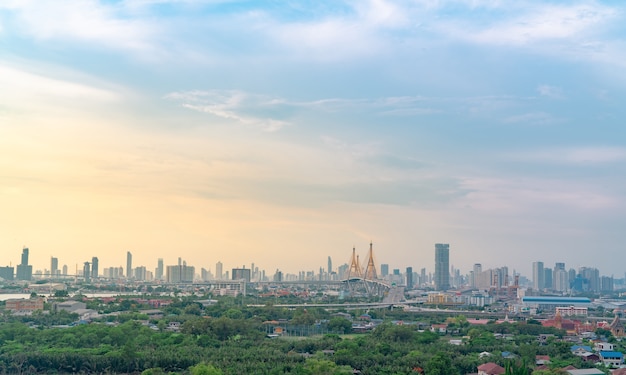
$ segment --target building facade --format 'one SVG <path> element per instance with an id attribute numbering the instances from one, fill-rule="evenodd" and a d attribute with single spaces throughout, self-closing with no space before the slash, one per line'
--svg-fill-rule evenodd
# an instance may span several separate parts
<path id="1" fill-rule="evenodd" d="M 435 288 L 438 290 L 446 290 L 450 288 L 450 278 L 449 255 L 449 244 L 435 244 Z"/>

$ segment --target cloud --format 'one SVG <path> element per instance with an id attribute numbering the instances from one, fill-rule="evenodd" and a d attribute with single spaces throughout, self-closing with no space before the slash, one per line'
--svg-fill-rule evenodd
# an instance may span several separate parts
<path id="1" fill-rule="evenodd" d="M 562 89 L 558 87 L 547 85 L 539 85 L 537 88 L 538 93 L 542 96 L 543 96 L 554 99 L 563 99 L 564 95 Z"/>
<path id="2" fill-rule="evenodd" d="M 456 204 L 463 204 L 474 210 L 490 212 L 505 216 L 512 216 L 524 214 L 541 215 L 551 215 L 551 211 L 556 207 L 579 211 L 598 210 L 602 211 L 611 210 L 623 205 L 622 199 L 591 184 L 580 182 L 574 183 L 557 179 L 523 178 L 482 177 L 474 176 L 462 179 L 459 183 L 460 188 L 470 191 L 463 199 L 458 200 Z"/>
<path id="3" fill-rule="evenodd" d="M 519 115 L 510 116 L 504 119 L 505 123 L 513 124 L 530 125 L 534 125 L 536 126 L 557 124 L 566 121 L 565 119 L 554 116 L 548 113 L 542 112 L 532 112 Z"/>
<path id="4" fill-rule="evenodd" d="M 528 6 L 521 10 L 522 14 L 505 20 L 499 21 L 487 27 L 482 27 L 471 25 L 472 30 L 462 33 L 460 29 L 455 30 L 455 36 L 478 43 L 505 45 L 530 45 L 537 42 L 555 40 L 563 40 L 567 39 L 577 42 L 583 37 L 596 32 L 598 28 L 603 26 L 609 21 L 617 16 L 617 10 L 606 6 L 581 4 L 569 5 L 543 5 Z"/>
<path id="5" fill-rule="evenodd" d="M 89 79 L 85 82 L 80 82 L 86 77 L 55 78 L 55 72 L 61 77 L 65 75 L 55 71 L 54 67 L 47 67 L 44 74 L 35 69 L 31 71 L 15 67 L 15 65 L 0 61 L 0 87 L 4 88 L 0 92 L 0 107 L 4 106 L 12 111 L 19 110 L 33 112 L 39 112 L 43 110 L 61 111 L 71 107 L 83 107 L 91 103 L 102 103 L 119 101 L 122 95 L 120 88 L 116 88 L 111 85 L 106 85 L 93 79 Z M 80 106 L 75 105 L 80 101 Z M 22 63 L 28 65 L 28 61 Z"/>
<path id="6" fill-rule="evenodd" d="M 607 164 L 626 161 L 626 148 L 622 147 L 616 147 L 606 146 L 602 147 L 594 146 L 583 147 L 555 148 L 547 150 L 540 150 L 529 152 L 510 154 L 509 158 L 516 160 L 522 161 L 561 164 L 584 165 Z"/>
<path id="7" fill-rule="evenodd" d="M 87 43 L 91 46 L 105 46 L 109 48 L 130 51 L 142 52 L 155 51 L 153 42 L 157 30 L 155 26 L 144 20 L 124 16 L 122 7 L 114 5 L 108 5 L 96 0 L 80 0 L 69 2 L 62 2 L 46 0 L 21 0 L 13 1 L 9 0 L 0 4 L 0 9 L 11 15 L 15 25 L 15 30 L 39 40 L 45 41 L 52 40 L 66 40 Z"/>
<path id="8" fill-rule="evenodd" d="M 264 115 L 264 112 L 274 112 L 279 116 L 285 115 L 280 111 L 285 108 L 285 103 L 278 99 L 274 99 L 264 96 L 250 94 L 242 91 L 234 90 L 210 90 L 208 91 L 198 91 L 178 92 L 170 93 L 164 97 L 167 99 L 180 102 L 183 107 L 197 111 L 211 114 L 218 117 L 238 122 L 245 125 L 254 126 L 270 132 L 276 131 L 290 124 L 289 122 L 275 117 Z"/>

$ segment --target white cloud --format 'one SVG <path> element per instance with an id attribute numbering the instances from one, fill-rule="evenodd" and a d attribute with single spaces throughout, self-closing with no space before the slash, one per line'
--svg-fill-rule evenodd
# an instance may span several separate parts
<path id="1" fill-rule="evenodd" d="M 539 85 L 537 88 L 538 93 L 542 96 L 543 96 L 554 99 L 563 99 L 564 95 L 562 89 L 558 87 L 547 85 L 543 84 L 545 85 Z"/>
<path id="2" fill-rule="evenodd" d="M 49 70 L 47 76 L 39 72 L 20 69 L 0 61 L 0 87 L 4 88 L 0 92 L 0 105 L 12 110 L 18 110 L 39 111 L 45 109 L 57 111 L 66 109 L 80 101 L 81 105 L 91 103 L 117 101 L 121 95 L 114 89 L 98 83 L 81 83 L 79 79 L 74 80 L 65 78 L 58 78 L 53 76 Z"/>
<path id="3" fill-rule="evenodd" d="M 120 9 L 113 5 L 107 5 L 95 0 L 79 0 L 70 2 L 43 0 L 17 0 L 0 3 L 0 9 L 8 10 L 13 16 L 19 31 L 40 40 L 67 40 L 83 42 L 98 46 L 103 45 L 109 48 L 142 52 L 154 50 L 152 40 L 156 33 L 156 28 L 146 21 L 124 17 L 119 14 Z"/>
<path id="4" fill-rule="evenodd" d="M 554 5 L 543 5 L 526 8 L 522 15 L 496 23 L 488 27 L 473 27 L 474 30 L 465 30 L 464 34 L 460 30 L 456 30 L 456 36 L 479 43 L 509 45 L 525 45 L 541 41 L 571 39 L 579 42 L 579 38 L 595 32 L 606 23 L 617 15 L 617 11 L 607 6 L 581 4 L 560 6 Z"/>
<path id="5" fill-rule="evenodd" d="M 290 124 L 290 122 L 257 113 L 272 108 L 278 108 L 284 104 L 281 100 L 262 96 L 249 94 L 243 91 L 231 90 L 210 90 L 204 91 L 174 92 L 169 94 L 164 98 L 180 102 L 183 107 L 201 112 L 208 113 L 222 118 L 236 121 L 245 125 L 254 126 L 270 132 L 276 131 Z"/>
<path id="6" fill-rule="evenodd" d="M 544 112 L 531 112 L 518 115 L 510 116 L 504 119 L 505 123 L 513 124 L 532 125 L 550 125 L 564 122 L 566 120 Z"/>
<path id="7" fill-rule="evenodd" d="M 559 164 L 575 164 L 579 165 L 590 164 L 600 164 L 620 162 L 626 161 L 626 148 L 622 147 L 596 147 L 591 146 L 587 147 L 557 148 L 546 150 L 541 150 L 530 152 L 512 154 L 508 156 L 515 160 L 538 162 L 543 162 Z"/>

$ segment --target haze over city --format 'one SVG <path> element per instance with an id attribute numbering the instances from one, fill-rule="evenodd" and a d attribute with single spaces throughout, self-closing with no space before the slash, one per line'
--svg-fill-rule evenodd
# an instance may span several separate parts
<path id="1" fill-rule="evenodd" d="M 450 264 L 467 273 L 475 262 L 486 268 L 504 266 L 530 276 L 532 262 L 566 262 L 567 268 L 596 267 L 606 275 L 624 276 L 624 263 L 614 261 L 626 242 L 625 140 L 626 56 L 626 4 L 606 1 L 446 1 L 394 2 L 390 1 L 277 3 L 237 1 L 83 0 L 71 2 L 8 0 L 0 5 L 0 265 L 17 264 L 23 245 L 29 248 L 34 269 L 47 269 L 52 255 L 71 267 L 97 256 L 103 266 L 122 266 L 129 250 L 137 263 L 153 268 L 158 257 L 173 265 L 179 256 L 198 267 L 212 267 L 219 260 L 228 268 L 254 263 L 263 269 L 290 272 L 320 267 L 330 255 L 337 264 L 348 263 L 354 246 L 363 255 L 372 240 L 378 263 L 434 269 L 433 244 L 450 243 Z"/>

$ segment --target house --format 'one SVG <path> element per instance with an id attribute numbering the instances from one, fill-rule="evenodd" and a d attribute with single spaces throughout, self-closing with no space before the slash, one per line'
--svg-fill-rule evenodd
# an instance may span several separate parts
<path id="1" fill-rule="evenodd" d="M 432 325 L 431 326 L 431 332 L 443 334 L 446 334 L 447 332 L 447 324 L 434 324 Z"/>
<path id="2" fill-rule="evenodd" d="M 587 352 L 580 355 L 579 355 L 582 359 L 583 361 L 587 362 L 596 363 L 600 361 L 600 357 L 597 353 Z"/>
<path id="3" fill-rule="evenodd" d="M 489 362 L 478 366 L 478 375 L 500 375 L 505 373 L 505 369 L 497 364 L 492 362 Z"/>
<path id="4" fill-rule="evenodd" d="M 536 365 L 545 365 L 550 363 L 550 357 L 547 355 L 536 355 L 535 362 Z"/>
<path id="5" fill-rule="evenodd" d="M 594 351 L 612 351 L 614 350 L 614 346 L 612 343 L 604 342 L 596 342 L 594 345 Z"/>
<path id="6" fill-rule="evenodd" d="M 566 373 L 570 375 L 600 375 L 604 374 L 604 372 L 596 368 L 589 368 L 587 369 L 575 369 L 565 370 Z"/>
<path id="7" fill-rule="evenodd" d="M 612 367 L 617 367 L 623 364 L 624 360 L 624 356 L 623 353 L 615 351 L 600 351 L 599 354 L 600 355 L 600 359 L 605 366 Z"/>
<path id="8" fill-rule="evenodd" d="M 570 349 L 573 355 L 581 356 L 586 353 L 588 353 L 592 351 L 592 348 L 589 346 L 579 345 L 575 345 L 570 348 Z"/>

